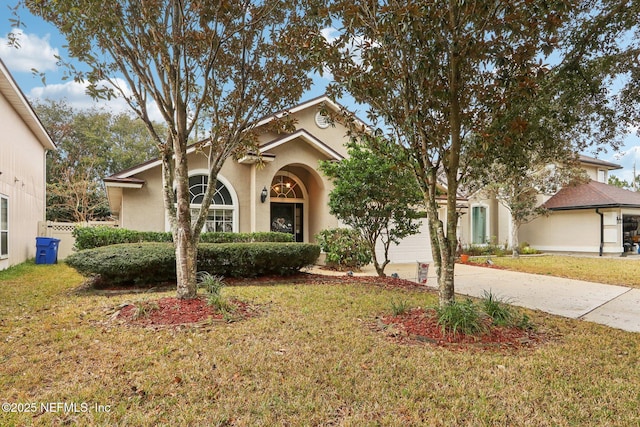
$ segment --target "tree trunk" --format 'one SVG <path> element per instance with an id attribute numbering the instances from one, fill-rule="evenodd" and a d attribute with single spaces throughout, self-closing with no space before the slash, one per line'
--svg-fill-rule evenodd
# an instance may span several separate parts
<path id="1" fill-rule="evenodd" d="M 447 224 L 446 231 L 444 225 L 438 216 L 438 208 L 435 196 L 435 185 L 429 185 L 429 191 L 433 191 L 433 195 L 427 196 L 426 204 L 427 206 L 427 218 L 429 223 L 432 251 L 438 283 L 439 305 L 444 306 L 451 303 L 455 300 L 454 283 L 455 253 L 457 242 L 456 229 L 457 219 L 452 226 L 448 223 L 453 221 L 451 215 L 447 212 Z M 457 213 L 455 210 L 455 195 L 454 197 L 453 218 L 457 218 Z M 435 184 L 435 175 L 432 179 Z"/>
<path id="2" fill-rule="evenodd" d="M 374 253 L 374 255 L 373 255 L 374 265 L 377 273 L 379 277 L 386 277 L 386 275 L 384 272 L 385 268 L 390 262 L 387 258 L 381 265 L 378 261 Z"/>
<path id="3" fill-rule="evenodd" d="M 512 257 L 516 259 L 520 257 L 519 248 L 519 224 L 512 218 L 511 236 L 512 252 Z"/>
<path id="4" fill-rule="evenodd" d="M 438 278 L 439 300 L 439 306 L 442 307 L 454 302 L 455 298 L 454 287 L 454 270 L 455 262 L 453 258 L 451 258 L 443 263 L 440 276 Z"/>
<path id="5" fill-rule="evenodd" d="M 179 225 L 176 234 L 175 248 L 176 258 L 177 290 L 177 298 L 182 299 L 188 299 L 195 298 L 197 294 L 197 244 L 193 242 L 193 239 L 189 237 Z"/>
<path id="6" fill-rule="evenodd" d="M 368 244 L 372 254 L 373 263 L 377 273 L 379 277 L 385 277 L 386 275 L 384 272 L 385 268 L 390 262 L 388 258 L 388 253 L 390 242 L 389 240 L 386 241 L 382 240 L 383 247 L 384 251 L 384 260 L 381 265 L 378 259 L 376 253 L 376 242 L 379 236 L 378 234 L 374 234 L 367 239 Z"/>
<path id="7" fill-rule="evenodd" d="M 197 281 L 196 277 L 197 269 L 197 239 L 194 235 L 191 222 L 190 198 L 188 180 L 188 168 L 186 150 L 186 145 L 175 150 L 175 179 L 177 204 L 175 225 L 173 229 L 173 234 L 176 256 L 177 298 L 184 299 L 196 298 L 197 293 Z"/>

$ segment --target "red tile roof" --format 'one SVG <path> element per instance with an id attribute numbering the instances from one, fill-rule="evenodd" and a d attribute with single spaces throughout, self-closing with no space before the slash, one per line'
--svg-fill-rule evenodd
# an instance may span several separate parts
<path id="1" fill-rule="evenodd" d="M 573 186 L 565 187 L 547 201 L 543 206 L 550 210 L 564 210 L 585 209 L 603 207 L 631 207 L 640 208 L 640 193 L 627 190 L 613 186 L 591 180 L 589 183 Z"/>

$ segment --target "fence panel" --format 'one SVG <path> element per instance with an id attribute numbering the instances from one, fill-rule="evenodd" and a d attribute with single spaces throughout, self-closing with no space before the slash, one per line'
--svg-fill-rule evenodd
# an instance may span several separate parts
<path id="1" fill-rule="evenodd" d="M 55 222 L 49 221 L 42 221 L 38 223 L 39 236 L 59 239 L 60 241 L 58 248 L 58 259 L 62 260 L 73 253 L 73 248 L 75 244 L 75 239 L 72 234 L 74 229 L 77 227 L 95 227 L 99 226 L 118 227 L 118 223 L 113 221 L 93 221 L 81 223 Z"/>

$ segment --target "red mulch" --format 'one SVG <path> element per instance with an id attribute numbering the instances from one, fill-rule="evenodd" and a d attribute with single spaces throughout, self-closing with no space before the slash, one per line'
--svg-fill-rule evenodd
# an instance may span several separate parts
<path id="1" fill-rule="evenodd" d="M 118 319 L 133 325 L 153 327 L 167 327 L 202 324 L 214 321 L 226 321 L 225 316 L 210 306 L 204 298 L 200 297 L 192 299 L 180 299 L 173 297 L 166 297 L 157 300 L 125 305 L 117 315 Z M 254 315 L 254 310 L 247 303 L 233 299 L 229 302 L 235 306 L 231 319 L 242 319 Z"/>
<path id="2" fill-rule="evenodd" d="M 455 350 L 515 350 L 534 347 L 547 340 L 544 334 L 538 333 L 532 330 L 521 329 L 516 327 L 504 327 L 491 325 L 489 318 L 485 321 L 486 332 L 481 335 L 466 335 L 459 332 L 455 334 L 450 332 L 444 333 L 441 326 L 437 322 L 437 317 L 434 309 L 426 309 L 417 307 L 399 315 L 389 315 L 378 318 L 378 324 L 374 326 L 378 330 L 385 331 L 387 335 L 400 342 L 409 343 L 426 342 L 440 347 L 444 347 Z"/>
<path id="3" fill-rule="evenodd" d="M 426 343 L 455 350 L 472 351 L 501 350 L 514 350 L 532 348 L 547 340 L 544 334 L 512 327 L 498 327 L 487 324 L 487 332 L 478 336 L 470 336 L 460 333 L 443 333 L 441 326 L 437 323 L 434 309 L 414 308 L 401 315 L 384 315 L 377 318 L 375 323 L 371 324 L 372 329 L 382 332 L 397 342 L 408 344 Z M 182 300 L 172 297 L 166 297 L 154 301 L 125 305 L 114 317 L 126 324 L 148 327 L 172 327 L 207 324 L 217 321 L 228 321 L 222 313 L 216 312 L 203 297 L 186 300 Z M 303 273 L 284 278 L 277 276 L 237 279 L 224 279 L 228 286 L 257 285 L 267 286 L 284 283 L 333 285 L 340 284 L 356 284 L 378 286 L 388 289 L 400 288 L 414 291 L 435 292 L 434 290 L 411 281 L 391 277 L 359 276 L 329 276 Z M 257 315 L 256 307 L 238 300 L 230 300 L 237 308 L 232 315 L 234 320 L 240 320 Z"/>

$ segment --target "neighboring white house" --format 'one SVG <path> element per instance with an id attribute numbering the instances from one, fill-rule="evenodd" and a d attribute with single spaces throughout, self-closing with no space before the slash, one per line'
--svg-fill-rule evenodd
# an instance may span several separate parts
<path id="1" fill-rule="evenodd" d="M 46 212 L 46 152 L 57 148 L 2 61 L 0 60 L 0 133 L 0 271 L 34 257 L 36 252 L 36 238 L 38 230 L 38 221 L 44 221 Z"/>

